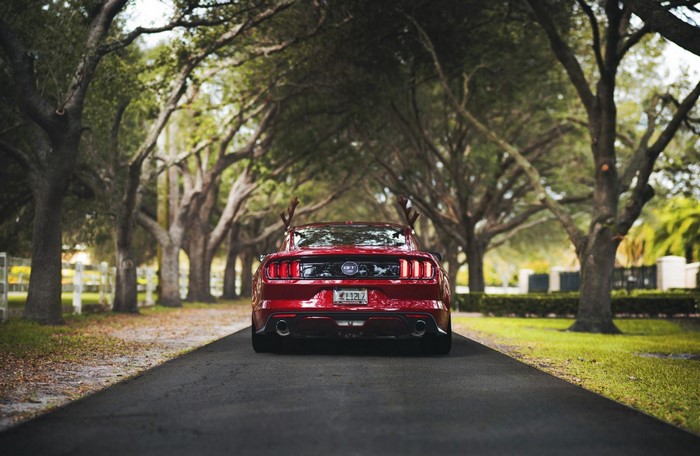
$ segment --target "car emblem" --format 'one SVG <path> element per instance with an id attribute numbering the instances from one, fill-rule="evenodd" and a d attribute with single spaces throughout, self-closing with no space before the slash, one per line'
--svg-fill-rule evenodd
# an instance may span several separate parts
<path id="1" fill-rule="evenodd" d="M 341 270 L 344 274 L 349 276 L 353 275 L 357 273 L 359 268 L 358 267 L 357 263 L 348 261 L 342 264 L 341 269 Z"/>

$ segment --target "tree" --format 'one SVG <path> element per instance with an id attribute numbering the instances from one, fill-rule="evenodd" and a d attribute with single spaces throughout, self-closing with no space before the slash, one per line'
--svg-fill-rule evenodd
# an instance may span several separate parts
<path id="1" fill-rule="evenodd" d="M 416 207 L 431 220 L 443 239 L 450 237 L 465 252 L 469 270 L 470 292 L 484 292 L 484 256 L 488 250 L 501 244 L 522 230 L 550 219 L 540 214 L 545 208 L 532 194 L 532 186 L 516 162 L 504 152 L 482 142 L 478 134 L 460 116 L 455 115 L 453 106 L 440 92 L 440 87 L 423 83 L 426 96 L 409 95 L 406 99 L 413 100 L 404 107 L 394 103 L 392 112 L 399 127 L 393 128 L 387 123 L 382 129 L 390 133 L 390 141 L 377 141 L 374 156 L 381 168 L 377 175 L 381 182 L 396 193 L 408 195 Z M 548 102 L 533 95 L 528 98 L 532 109 L 503 108 L 509 112 L 504 116 L 491 96 L 491 106 L 480 109 L 483 117 L 493 117 L 492 126 L 502 117 L 505 121 L 505 133 L 524 145 L 523 150 L 530 162 L 537 165 L 540 172 L 554 181 L 555 175 L 567 170 L 578 159 L 561 146 L 563 135 L 572 128 L 548 116 L 541 120 L 529 112 L 547 112 L 542 107 Z M 567 203 L 583 201 L 585 197 L 566 197 L 561 200 Z M 467 89 L 460 94 L 462 104 L 466 105 Z M 373 147 L 365 142 L 364 147 Z"/>
<path id="2" fill-rule="evenodd" d="M 628 6 L 634 14 L 641 18 L 649 30 L 656 32 L 690 52 L 700 56 L 700 28 L 697 22 L 697 17 L 700 12 L 698 0 L 665 1 L 651 0 L 624 0 L 624 4 Z"/>
<path id="3" fill-rule="evenodd" d="M 538 0 L 528 1 L 549 42 L 554 54 L 566 72 L 584 108 L 594 166 L 594 192 L 590 216 L 591 220 L 587 234 L 578 227 L 572 215 L 548 189 L 538 170 L 531 164 L 520 148 L 510 144 L 463 106 L 450 88 L 435 51 L 429 46 L 442 85 L 459 114 L 488 140 L 509 154 L 525 172 L 533 187 L 539 200 L 559 219 L 573 244 L 581 265 L 582 275 L 580 303 L 576 323 L 569 329 L 576 331 L 614 333 L 618 331 L 612 321 L 610 306 L 610 287 L 616 250 L 620 241 L 628 231 L 646 203 L 654 194 L 649 180 L 657 158 L 669 143 L 700 95 L 700 84 L 690 91 L 682 101 L 678 102 L 670 95 L 653 97 L 645 113 L 645 123 L 631 152 L 625 158 L 626 163 L 618 163 L 618 131 L 615 93 L 617 72 L 622 59 L 632 47 L 640 41 L 648 31 L 644 28 L 632 29 L 629 20 L 631 13 L 614 1 L 607 1 L 599 12 L 605 20 L 599 20 L 593 7 L 584 1 L 577 1 L 578 8 L 568 9 L 566 3 L 558 3 L 556 9 Z M 594 66 L 598 73 L 594 91 L 589 84 L 579 56 L 556 25 L 556 19 L 568 25 L 567 18 L 573 19 L 573 24 L 582 18 L 590 23 Z M 661 132 L 656 131 L 668 111 L 672 111 Z M 601 25 L 607 25 L 603 34 L 600 29 Z M 622 199 L 625 203 L 622 209 L 618 208 Z"/>
<path id="4" fill-rule="evenodd" d="M 31 147 L 26 148 L 2 142 L 1 147 L 14 158 L 29 176 L 35 207 L 33 228 L 31 278 L 23 317 L 47 324 L 57 324 L 63 321 L 61 313 L 61 211 L 64 195 L 76 164 L 83 127 L 83 113 L 88 90 L 103 56 L 107 54 L 106 39 L 116 16 L 126 4 L 127 0 L 109 0 L 98 3 L 89 9 L 80 4 L 63 3 L 50 5 L 42 14 L 50 19 L 70 17 L 69 10 L 77 11 L 83 22 L 82 27 L 66 34 L 80 37 L 76 42 L 77 48 L 68 50 L 71 54 L 64 56 L 72 63 L 71 78 L 55 93 L 42 93 L 43 84 L 37 84 L 35 77 L 35 56 L 26 43 L 33 38 L 30 29 L 19 30 L 4 19 L 18 20 L 23 11 L 11 7 L 4 9 L 6 14 L 0 21 L 0 44 L 12 74 L 17 106 L 33 131 Z M 43 5 L 37 1 L 23 7 L 35 14 Z"/>
<path id="5" fill-rule="evenodd" d="M 587 191 L 572 185 L 562 184 L 577 181 L 563 177 L 568 167 L 585 164 L 585 156 L 577 154 L 572 134 L 565 145 L 563 138 L 574 129 L 566 117 L 565 84 L 551 69 L 554 59 L 536 43 L 544 41 L 526 25 L 531 20 L 522 14 L 515 15 L 501 4 L 474 7 L 468 19 L 462 19 L 458 30 L 445 31 L 434 25 L 441 16 L 424 12 L 419 19 L 404 14 L 396 27 L 413 31 L 413 36 L 406 34 L 396 50 L 406 62 L 397 72 L 391 82 L 375 92 L 373 111 L 381 113 L 355 127 L 361 140 L 359 149 L 368 149 L 381 168 L 375 174 L 382 184 L 398 194 L 406 194 L 416 207 L 431 220 L 445 243 L 448 237 L 466 253 L 470 291 L 484 291 L 484 257 L 488 249 L 499 245 L 518 232 L 550 218 L 541 214 L 545 208 L 533 194 L 533 187 L 523 171 L 508 153 L 488 142 L 457 110 L 467 108 L 480 113 L 481 120 L 512 142 L 519 144 L 532 163 L 558 187 L 562 204 L 585 200 Z M 476 35 L 488 37 L 463 49 L 455 49 L 452 41 L 470 41 Z M 435 78 L 435 62 L 440 66 L 441 77 Z M 441 43 L 439 51 L 433 42 Z"/>
<path id="6" fill-rule="evenodd" d="M 630 22 L 630 10 L 611 0 L 605 1 L 600 10 L 603 20 L 597 18 L 595 8 L 583 1 L 578 2 L 581 11 L 589 21 L 593 36 L 592 48 L 598 74 L 594 90 L 587 80 L 578 57 L 555 25 L 553 13 L 542 0 L 528 0 L 535 16 L 549 39 L 552 50 L 564 68 L 577 92 L 586 114 L 595 168 L 595 182 L 591 222 L 587 234 L 578 229 L 569 216 L 556 207 L 555 211 L 575 246 L 581 265 L 581 296 L 576 322 L 570 329 L 574 331 L 613 333 L 618 331 L 612 321 L 610 306 L 610 284 L 617 247 L 654 193 L 649 181 L 657 158 L 664 150 L 700 96 L 700 83 L 681 101 L 661 132 L 657 132 L 662 110 L 668 106 L 660 97 L 655 97 L 645 114 L 647 126 L 625 167 L 618 163 L 618 130 L 615 92 L 618 69 L 625 54 L 647 34 L 647 28 L 633 29 Z M 624 194 L 626 200 L 623 207 L 619 207 Z"/>
<path id="7" fill-rule="evenodd" d="M 3 6 L 0 22 L 0 44 L 12 76 L 17 105 L 32 132 L 28 148 L 2 141 L 0 147 L 22 167 L 29 177 L 33 195 L 35 212 L 33 227 L 31 282 L 23 317 L 45 323 L 61 323 L 61 218 L 63 198 L 77 161 L 83 129 L 83 116 L 88 91 L 103 57 L 126 47 L 144 33 L 155 33 L 180 27 L 209 26 L 227 22 L 229 18 L 225 13 L 201 18 L 199 2 L 186 2 L 170 23 L 153 29 L 139 28 L 123 35 L 113 29 L 115 18 L 126 6 L 128 0 L 106 0 L 88 3 L 77 0 L 45 4 L 41 2 L 12 2 Z M 35 62 L 35 54 L 29 51 L 31 43 L 44 39 L 54 30 L 61 33 L 49 46 L 55 51 L 49 55 L 60 64 L 61 74 L 68 74 L 69 78 L 56 78 L 55 67 L 41 68 L 47 71 L 38 75 L 44 79 L 38 83 L 35 78 Z M 271 6 L 271 10 L 285 9 L 292 0 Z M 117 264 L 133 264 L 131 259 L 123 259 Z M 238 31 L 245 29 L 254 21 L 244 23 Z M 51 86 L 55 92 L 41 92 Z M 211 5 L 201 5 L 206 13 Z M 129 239 L 121 238 L 118 243 L 122 244 Z M 69 44 L 58 48 L 55 43 Z M 48 23 L 59 27 L 44 27 Z M 78 23 L 67 23 L 76 18 Z"/>
<path id="8" fill-rule="evenodd" d="M 134 224 L 139 216 L 143 166 L 154 150 L 159 136 L 167 124 L 171 116 L 180 106 L 179 104 L 186 93 L 190 79 L 197 68 L 208 59 L 243 36 L 252 29 L 290 7 L 294 1 L 283 1 L 260 7 L 248 8 L 248 5 L 234 5 L 231 10 L 225 9 L 224 20 L 220 19 L 220 12 L 210 10 L 207 17 L 214 18 L 203 22 L 219 25 L 224 24 L 220 33 L 202 32 L 202 36 L 178 50 L 177 70 L 173 75 L 157 115 L 150 127 L 145 138 L 129 161 L 127 177 L 120 209 L 115 223 L 117 262 L 117 280 L 114 307 L 115 311 L 130 312 L 137 312 L 136 275 L 136 267 L 131 249 L 131 240 Z M 191 197 L 193 201 L 200 195 L 196 188 Z M 180 273 L 173 268 L 168 269 L 168 274 Z M 196 91 L 189 94 L 194 98 Z M 178 303 L 178 299 L 169 302 Z M 171 266 L 177 261 L 173 260 Z M 175 246 L 170 251 L 174 252 Z"/>

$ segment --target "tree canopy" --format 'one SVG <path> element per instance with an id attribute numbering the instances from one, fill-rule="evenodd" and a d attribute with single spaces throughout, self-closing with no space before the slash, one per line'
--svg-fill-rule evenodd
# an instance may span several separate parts
<path id="1" fill-rule="evenodd" d="M 0 250 L 32 257 L 32 284 L 24 316 L 46 323 L 60 323 L 60 263 L 63 246 L 90 244 L 117 265 L 116 311 L 136 312 L 136 266 L 160 252 L 161 302 L 179 306 L 179 252 L 189 255 L 190 300 L 210 301 L 209 273 L 214 258 L 226 259 L 228 275 L 241 264 L 248 275 L 257 253 L 270 250 L 283 226 L 278 216 L 294 195 L 302 199 L 298 219 L 370 219 L 402 222 L 397 203 L 404 195 L 421 214 L 416 231 L 427 249 L 442 250 L 453 282 L 463 261 L 468 265 L 470 291 L 484 291 L 484 263 L 490 254 L 505 278 L 509 269 L 495 249 L 522 250 L 529 231 L 567 234 L 583 270 L 582 297 L 576 330 L 612 332 L 609 281 L 617 250 L 654 194 L 697 196 L 698 80 L 667 81 L 660 75 L 666 38 L 697 54 L 696 2 L 550 0 L 496 1 L 249 0 L 234 2 L 199 0 L 174 1 L 161 23 L 130 28 L 131 4 L 125 0 L 11 1 L 0 7 Z M 679 232 L 691 234 L 694 225 L 665 223 L 675 235 L 656 243 L 677 252 Z M 168 31 L 157 45 L 147 48 L 138 37 Z"/>

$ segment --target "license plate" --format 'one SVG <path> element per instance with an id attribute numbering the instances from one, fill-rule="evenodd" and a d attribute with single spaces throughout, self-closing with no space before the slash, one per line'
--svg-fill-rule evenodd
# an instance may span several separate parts
<path id="1" fill-rule="evenodd" d="M 333 304 L 357 304 L 366 305 L 368 302 L 368 296 L 367 289 L 363 288 L 347 288 L 343 289 L 337 289 L 333 290 Z"/>

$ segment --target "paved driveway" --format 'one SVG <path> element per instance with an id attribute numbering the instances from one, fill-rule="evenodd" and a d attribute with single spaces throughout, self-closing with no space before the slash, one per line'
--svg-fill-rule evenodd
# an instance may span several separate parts
<path id="1" fill-rule="evenodd" d="M 458 335 L 448 357 L 422 356 L 416 346 L 384 343 L 377 346 L 353 343 L 295 344 L 276 354 L 255 354 L 249 345 L 249 328 L 169 362 L 142 375 L 35 420 L 0 434 L 0 452 L 4 455 L 26 454 L 45 455 L 131 455 L 282 454 L 286 455 L 389 454 L 505 454 L 512 455 L 699 454 L 700 438 L 665 424 L 541 372 Z"/>

